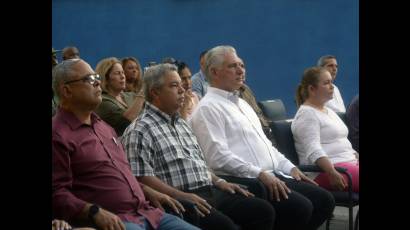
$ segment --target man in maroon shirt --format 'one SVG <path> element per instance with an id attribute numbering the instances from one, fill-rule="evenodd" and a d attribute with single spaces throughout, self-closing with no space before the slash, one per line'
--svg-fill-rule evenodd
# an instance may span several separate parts
<path id="1" fill-rule="evenodd" d="M 130 230 L 157 229 L 198 229 L 175 216 L 164 213 L 161 209 L 150 206 L 145 196 L 154 204 L 161 208 L 161 203 L 171 206 L 177 213 L 184 210 L 181 204 L 174 199 L 139 183 L 132 173 L 122 145 L 117 139 L 115 131 L 92 111 L 101 103 L 100 77 L 92 69 L 88 63 L 80 59 L 70 59 L 58 64 L 53 70 L 53 88 L 59 98 L 60 106 L 52 121 L 52 157 L 53 161 L 52 180 L 53 217 L 69 221 L 90 221 L 95 226 L 101 229 Z"/>

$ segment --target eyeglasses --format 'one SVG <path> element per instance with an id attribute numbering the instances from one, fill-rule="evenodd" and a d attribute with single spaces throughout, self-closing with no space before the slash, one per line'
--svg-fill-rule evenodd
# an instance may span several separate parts
<path id="1" fill-rule="evenodd" d="M 67 81 L 63 84 L 68 84 L 73 83 L 78 81 L 82 81 L 87 82 L 92 85 L 94 85 L 98 79 L 99 82 L 101 79 L 99 75 L 100 74 L 93 73 L 95 74 L 89 74 L 81 78 L 76 80 Z"/>

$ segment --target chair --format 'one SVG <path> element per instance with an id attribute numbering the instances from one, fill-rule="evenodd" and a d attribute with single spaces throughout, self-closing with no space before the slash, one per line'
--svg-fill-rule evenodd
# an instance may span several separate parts
<path id="1" fill-rule="evenodd" d="M 272 130 L 274 135 L 277 142 L 277 146 L 278 151 L 282 153 L 288 159 L 294 164 L 297 165 L 300 170 L 306 172 L 323 172 L 318 166 L 314 165 L 299 165 L 299 160 L 298 155 L 295 148 L 293 136 L 291 129 L 291 126 L 293 119 L 289 119 L 287 120 L 273 121 L 271 125 Z M 348 191 L 330 191 L 334 197 L 337 206 L 342 206 L 348 208 L 349 212 L 349 230 L 353 230 L 353 207 L 359 205 L 359 194 L 352 192 L 352 182 L 350 173 L 348 173 L 346 169 L 341 167 L 335 167 L 336 170 L 341 173 L 346 175 L 348 178 Z M 355 223 L 356 222 L 354 230 L 357 230 L 358 224 L 358 218 L 359 216 L 357 212 Z M 326 229 L 329 230 L 329 225 L 331 218 L 328 218 L 326 225 Z"/>
<path id="2" fill-rule="evenodd" d="M 287 119 L 287 116 L 285 107 L 281 99 L 275 99 L 273 100 L 269 100 L 259 101 L 258 104 L 265 116 L 271 120 L 272 121 Z"/>
<path id="3" fill-rule="evenodd" d="M 336 113 L 344 123 L 347 127 L 347 117 L 345 112 L 336 112 Z"/>

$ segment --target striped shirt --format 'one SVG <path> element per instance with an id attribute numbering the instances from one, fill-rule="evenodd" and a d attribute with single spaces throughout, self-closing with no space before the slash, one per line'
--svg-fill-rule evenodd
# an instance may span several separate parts
<path id="1" fill-rule="evenodd" d="M 156 107 L 147 101 L 145 108 L 141 115 L 128 126 L 122 137 L 122 142 L 126 150 L 127 156 L 131 166 L 132 171 L 135 176 L 156 176 L 164 182 L 172 186 L 181 190 L 190 190 L 199 188 L 212 184 L 211 179 L 211 175 L 205 162 L 204 157 L 196 138 L 191 129 L 179 115 L 172 117 L 161 111 Z"/>

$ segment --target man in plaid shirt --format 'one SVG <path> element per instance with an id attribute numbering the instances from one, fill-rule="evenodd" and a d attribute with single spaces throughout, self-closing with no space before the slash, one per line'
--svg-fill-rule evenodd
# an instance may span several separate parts
<path id="1" fill-rule="evenodd" d="M 210 172 L 205 162 L 203 155 L 196 138 L 191 129 L 179 115 L 178 111 L 184 100 L 184 90 L 175 65 L 167 64 L 161 64 L 149 68 L 144 76 L 146 104 L 143 112 L 124 132 L 122 139 L 134 175 L 143 183 L 161 192 L 178 199 L 187 200 L 195 204 L 197 212 L 201 217 L 198 223 L 202 229 L 222 229 L 226 230 L 233 229 L 258 229 L 262 230 L 272 229 L 275 217 L 274 211 L 271 205 L 262 199 L 256 198 L 249 192 L 234 184 L 229 183 Z"/>

